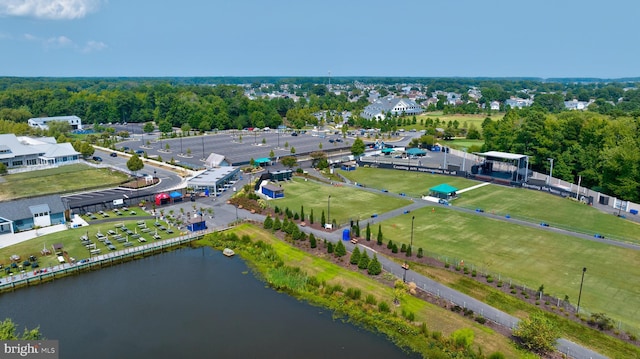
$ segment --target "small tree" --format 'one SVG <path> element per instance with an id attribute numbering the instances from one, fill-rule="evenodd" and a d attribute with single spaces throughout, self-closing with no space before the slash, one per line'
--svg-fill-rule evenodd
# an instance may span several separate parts
<path id="1" fill-rule="evenodd" d="M 407 257 L 411 257 L 412 255 L 412 248 L 411 246 L 407 246 L 406 251 L 406 253 L 405 251 Z"/>
<path id="2" fill-rule="evenodd" d="M 281 229 L 282 228 L 282 224 L 279 218 L 276 216 L 273 222 L 273 224 L 272 229 L 276 231 Z"/>
<path id="3" fill-rule="evenodd" d="M 300 218 L 301 221 L 304 221 L 305 219 L 304 207 L 305 206 L 301 205 Z"/>
<path id="4" fill-rule="evenodd" d="M 371 224 L 367 223 L 366 230 L 366 241 L 370 241 L 371 239 L 371 232 L 370 225 Z"/>
<path id="5" fill-rule="evenodd" d="M 127 161 L 126 165 L 129 170 L 134 173 L 140 170 L 144 167 L 144 164 L 137 154 L 135 154 Z"/>
<path id="6" fill-rule="evenodd" d="M 388 241 L 387 248 L 388 249 L 392 249 L 394 244 L 393 243 L 391 239 Z"/>
<path id="7" fill-rule="evenodd" d="M 332 253 L 334 252 L 334 247 L 332 242 L 328 242 L 327 245 L 327 253 L 331 254 Z"/>
<path id="8" fill-rule="evenodd" d="M 559 336 L 559 331 L 553 322 L 540 313 L 533 313 L 530 317 L 523 320 L 519 323 L 517 328 L 513 332 L 515 336 L 520 338 L 524 347 L 530 350 L 542 353 L 549 352 L 555 350 L 555 344 Z"/>
<path id="9" fill-rule="evenodd" d="M 382 245 L 383 241 L 383 236 L 381 228 L 381 224 L 379 224 L 379 226 L 377 236 L 377 243 L 378 245 Z"/>
<path id="10" fill-rule="evenodd" d="M 315 237 L 313 233 L 312 232 L 309 236 L 310 247 L 312 248 L 316 248 L 317 246 L 317 242 Z"/>
<path id="11" fill-rule="evenodd" d="M 292 146 L 290 151 L 292 155 L 296 153 L 295 147 Z"/>
<path id="12" fill-rule="evenodd" d="M 360 252 L 357 246 L 356 246 L 353 251 L 350 258 L 350 264 L 357 265 L 359 261 L 360 257 Z"/>
<path id="13" fill-rule="evenodd" d="M 262 139 L 262 143 L 263 145 L 266 144 L 266 138 L 263 137 Z"/>
<path id="14" fill-rule="evenodd" d="M 324 228 L 326 223 L 326 219 L 324 210 L 323 209 L 321 216 L 321 223 L 320 223 L 323 228 Z"/>
<path id="15" fill-rule="evenodd" d="M 369 263 L 367 270 L 369 275 L 376 275 L 380 274 L 382 270 L 382 266 L 381 265 L 377 258 L 377 256 L 374 252 L 373 258 Z"/>
<path id="16" fill-rule="evenodd" d="M 273 150 L 271 150 L 269 154 L 269 156 L 272 160 L 275 156 L 275 154 Z"/>
<path id="17" fill-rule="evenodd" d="M 403 253 L 405 253 L 407 249 L 407 247 L 404 243 L 402 244 L 401 245 L 400 252 Z"/>
<path id="18" fill-rule="evenodd" d="M 418 249 L 417 257 L 419 258 L 422 258 L 423 256 L 423 250 L 421 247 L 419 248 Z"/>
<path id="19" fill-rule="evenodd" d="M 360 257 L 358 264 L 358 268 L 361 269 L 367 269 L 369 265 L 369 262 L 370 260 L 366 251 L 363 251 Z"/>
<path id="20" fill-rule="evenodd" d="M 360 230 L 359 221 L 356 221 L 355 230 L 355 235 L 356 237 L 360 237 Z"/>
<path id="21" fill-rule="evenodd" d="M 297 159 L 293 156 L 285 156 L 280 159 L 280 161 L 282 164 L 290 169 L 295 166 L 296 166 L 297 162 Z"/>
<path id="22" fill-rule="evenodd" d="M 342 241 L 339 241 L 335 247 L 335 255 L 338 257 L 342 257 L 346 255 L 346 249 Z"/>
<path id="23" fill-rule="evenodd" d="M 314 224 L 314 215 L 313 210 L 312 208 L 309 216 L 309 220 L 310 224 Z"/>
<path id="24" fill-rule="evenodd" d="M 265 219 L 263 225 L 264 229 L 271 229 L 273 226 L 273 220 L 269 214 Z"/>
<path id="25" fill-rule="evenodd" d="M 392 251 L 392 253 L 398 253 L 398 248 L 396 244 L 394 243 L 391 249 Z"/>

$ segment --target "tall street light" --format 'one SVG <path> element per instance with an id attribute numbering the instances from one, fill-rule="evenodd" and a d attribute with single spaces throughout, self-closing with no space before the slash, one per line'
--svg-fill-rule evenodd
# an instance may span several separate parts
<path id="1" fill-rule="evenodd" d="M 579 314 L 580 306 L 581 295 L 583 284 L 584 279 L 584 275 L 587 269 L 586 267 L 583 267 L 582 273 L 582 277 L 579 292 L 579 294 L 577 306 L 577 313 L 575 314 Z"/>
<path id="2" fill-rule="evenodd" d="M 414 229 L 414 224 L 415 216 L 412 216 L 411 227 L 410 246 L 408 247 L 412 250 L 413 235 Z M 409 267 L 407 262 L 405 258 L 405 261 L 402 267 L 404 270 L 403 278 L 403 282 L 406 283 L 406 277 L 407 271 Z"/>
<path id="3" fill-rule="evenodd" d="M 550 161 L 550 172 L 549 177 L 547 181 L 548 186 L 549 185 L 552 177 L 553 171 L 553 165 L 554 159 L 552 158 L 548 158 L 546 159 Z"/>
<path id="4" fill-rule="evenodd" d="M 327 208 L 328 206 L 327 215 L 327 223 L 331 223 L 330 220 L 330 203 L 331 195 L 328 195 L 328 203 Z"/>

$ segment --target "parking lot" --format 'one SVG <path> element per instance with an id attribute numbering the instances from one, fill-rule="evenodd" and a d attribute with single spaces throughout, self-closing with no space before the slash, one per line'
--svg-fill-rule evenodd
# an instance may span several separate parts
<path id="1" fill-rule="evenodd" d="M 349 149 L 353 143 L 354 138 L 343 139 L 341 134 L 334 134 L 324 137 L 312 136 L 310 132 L 294 136 L 290 133 L 280 133 L 273 131 L 268 132 L 258 131 L 226 131 L 222 133 L 167 139 L 135 139 L 119 143 L 118 148 L 127 147 L 131 150 L 136 151 L 141 150 L 146 152 L 149 157 L 160 156 L 163 160 L 168 162 L 172 158 L 178 163 L 182 163 L 194 167 L 202 167 L 202 159 L 208 157 L 212 153 L 224 155 L 228 163 L 232 165 L 248 164 L 250 160 L 269 156 L 272 150 L 276 158 L 293 154 L 290 149 L 294 148 L 296 155 L 307 154 L 318 150 L 329 151 L 344 149 Z"/>

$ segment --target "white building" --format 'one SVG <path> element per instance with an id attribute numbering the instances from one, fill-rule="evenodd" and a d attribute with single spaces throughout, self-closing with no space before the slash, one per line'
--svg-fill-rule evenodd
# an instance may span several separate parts
<path id="1" fill-rule="evenodd" d="M 366 119 L 370 119 L 375 118 L 380 119 L 384 119 L 387 113 L 390 113 L 396 115 L 413 115 L 422 113 L 422 108 L 415 101 L 404 98 L 397 98 L 390 96 L 388 96 L 377 100 L 363 109 L 361 116 Z"/>
<path id="2" fill-rule="evenodd" d="M 32 118 L 28 120 L 28 124 L 30 127 L 37 128 L 45 130 L 48 129 L 47 123 L 53 121 L 68 122 L 73 130 L 82 130 L 82 123 L 80 118 L 74 115 L 72 116 L 64 116 L 50 117 Z"/>
<path id="3" fill-rule="evenodd" d="M 47 165 L 56 165 L 77 163 L 80 157 L 80 153 L 76 151 L 70 143 L 60 143 L 59 145 L 53 137 L 30 138 L 31 137 L 18 137 L 13 134 L 0 134 L 0 161 L 9 169 L 28 166 Z"/>

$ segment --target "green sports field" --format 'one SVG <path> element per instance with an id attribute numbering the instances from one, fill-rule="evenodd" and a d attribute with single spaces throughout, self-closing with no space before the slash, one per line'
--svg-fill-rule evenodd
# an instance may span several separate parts
<path id="1" fill-rule="evenodd" d="M 501 215 L 509 214 L 513 217 L 529 220 L 533 222 L 545 222 L 553 226 L 592 235 L 598 233 L 606 237 L 640 244 L 640 224 L 605 213 L 599 210 L 576 201 L 536 191 L 517 188 L 513 188 L 490 184 L 461 194 L 459 199 L 452 201 L 452 205 L 470 208 L 481 208 L 488 212 L 494 212 Z"/>
<path id="2" fill-rule="evenodd" d="M 338 170 L 337 172 L 350 180 L 359 184 L 363 184 L 368 188 L 385 189 L 392 193 L 404 193 L 408 196 L 415 197 L 420 197 L 429 192 L 429 188 L 445 183 L 453 186 L 459 189 L 462 189 L 476 185 L 478 182 L 459 177 L 435 175 L 427 173 L 410 172 L 388 169 L 381 169 L 361 167 L 354 171 L 346 171 Z"/>
<path id="3" fill-rule="evenodd" d="M 465 264 L 501 277 L 505 281 L 512 279 L 515 283 L 535 289 L 544 284 L 546 292 L 561 298 L 567 294 L 574 305 L 577 300 L 582 267 L 588 267 L 582 297 L 581 307 L 591 312 L 603 312 L 615 319 L 632 326 L 636 331 L 640 330 L 640 286 L 634 284 L 640 282 L 640 251 L 626 249 L 596 242 L 558 234 L 536 228 L 530 228 L 470 214 L 462 213 L 442 207 L 429 207 L 411 212 L 415 216 L 414 229 L 414 251 L 420 248 L 434 256 L 453 263 L 463 259 Z M 410 244 L 411 218 L 407 216 L 399 216 L 381 223 L 385 239 Z"/>
<path id="4" fill-rule="evenodd" d="M 295 177 L 294 181 L 282 184 L 285 190 L 285 198 L 269 201 L 271 207 L 277 206 L 282 209 L 288 208 L 292 211 L 300 213 L 301 206 L 304 205 L 305 214 L 308 218 L 313 208 L 315 222 L 319 223 L 322 211 L 328 212 L 328 207 L 330 203 L 330 217 L 328 221 L 336 220 L 337 224 L 343 224 L 353 220 L 368 218 L 374 213 L 383 213 L 411 204 L 409 200 L 391 197 L 380 194 L 357 190 L 350 187 L 325 185 Z M 329 194 L 331 199 L 329 204 Z"/>

